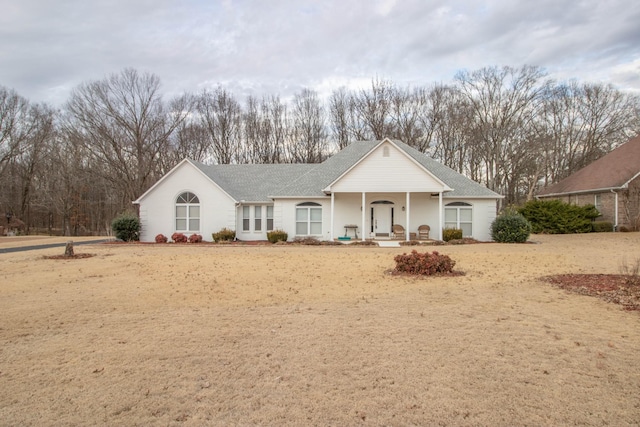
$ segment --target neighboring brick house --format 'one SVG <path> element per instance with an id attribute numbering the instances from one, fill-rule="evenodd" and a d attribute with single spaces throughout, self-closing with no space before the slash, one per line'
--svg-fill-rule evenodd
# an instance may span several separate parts
<path id="1" fill-rule="evenodd" d="M 615 229 L 640 230 L 640 136 L 632 139 L 604 156 L 559 182 L 542 189 L 537 196 L 538 199 L 556 199 L 576 205 L 594 204 L 601 214 L 598 220 L 609 221 L 614 225 Z"/>

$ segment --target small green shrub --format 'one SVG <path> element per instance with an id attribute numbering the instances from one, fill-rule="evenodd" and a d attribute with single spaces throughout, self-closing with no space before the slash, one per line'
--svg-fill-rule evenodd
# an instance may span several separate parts
<path id="1" fill-rule="evenodd" d="M 443 231 L 443 240 L 446 242 L 456 239 L 462 239 L 463 235 L 461 229 L 453 228 L 445 228 Z"/>
<path id="2" fill-rule="evenodd" d="M 155 241 L 157 243 L 166 243 L 168 242 L 168 238 L 164 235 L 162 234 L 158 234 L 157 236 L 156 234 Z"/>
<path id="3" fill-rule="evenodd" d="M 420 253 L 413 249 L 410 254 L 404 253 L 393 258 L 396 263 L 395 272 L 419 275 L 431 275 L 441 273 L 451 273 L 456 263 L 449 256 L 440 254 L 437 251 Z"/>
<path id="4" fill-rule="evenodd" d="M 592 231 L 592 221 L 600 215 L 594 205 L 589 205 L 581 206 L 573 205 L 557 200 L 533 200 L 528 202 L 517 210 L 531 223 L 533 233 L 561 234 L 582 233 L 587 233 Z"/>
<path id="5" fill-rule="evenodd" d="M 531 232 L 531 225 L 527 219 L 516 211 L 516 210 L 508 208 L 495 219 L 491 226 L 491 234 L 494 241 L 502 243 L 525 243 Z"/>
<path id="6" fill-rule="evenodd" d="M 287 241 L 288 237 L 288 235 L 285 231 L 281 230 L 275 230 L 267 232 L 267 237 L 268 241 L 272 243 L 276 243 L 280 241 Z"/>
<path id="7" fill-rule="evenodd" d="M 592 231 L 595 232 L 612 232 L 613 230 L 613 225 L 611 222 L 607 221 L 596 221 L 592 223 Z"/>
<path id="8" fill-rule="evenodd" d="M 135 215 L 130 213 L 122 213 L 112 221 L 111 226 L 116 238 L 125 241 L 138 241 L 141 225 L 139 218 Z"/>
<path id="9" fill-rule="evenodd" d="M 194 234 L 196 233 L 189 235 L 188 242 L 191 243 L 201 243 L 203 239 L 201 235 L 199 234 Z"/>
<path id="10" fill-rule="evenodd" d="M 235 240 L 236 234 L 234 230 L 231 230 L 227 228 L 224 228 L 219 231 L 220 232 L 212 233 L 212 238 L 215 243 L 226 241 L 231 241 Z"/>
<path id="11" fill-rule="evenodd" d="M 177 232 L 176 232 L 172 234 L 171 238 L 173 242 L 178 243 L 185 243 L 188 241 L 187 237 L 183 233 Z"/>

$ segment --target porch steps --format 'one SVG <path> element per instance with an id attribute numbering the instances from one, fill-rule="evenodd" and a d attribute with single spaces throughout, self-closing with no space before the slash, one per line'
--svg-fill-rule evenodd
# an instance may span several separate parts
<path id="1" fill-rule="evenodd" d="M 384 240 L 377 240 L 379 247 L 400 247 L 400 245 L 399 241 L 394 241 L 388 240 L 382 241 Z"/>

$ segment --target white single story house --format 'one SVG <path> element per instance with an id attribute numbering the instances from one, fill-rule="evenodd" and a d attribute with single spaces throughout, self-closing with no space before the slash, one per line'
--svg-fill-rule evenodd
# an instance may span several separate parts
<path id="1" fill-rule="evenodd" d="M 346 235 L 353 239 L 392 238 L 394 225 L 399 225 L 406 230 L 404 240 L 413 237 L 422 224 L 431 227 L 430 238 L 441 240 L 443 228 L 461 228 L 464 236 L 483 241 L 491 240 L 490 226 L 497 214 L 497 202 L 502 196 L 467 178 L 400 141 L 385 139 L 381 141 L 354 142 L 320 164 L 265 164 L 207 165 L 187 159 L 178 164 L 133 203 L 139 205 L 142 241 L 153 241 L 158 233 L 168 236 L 176 232 L 201 234 L 205 240 L 212 240 L 211 234 L 225 228 L 236 230 L 236 239 L 249 241 L 266 240 L 268 230 L 284 230 L 290 240 L 300 237 L 314 237 L 321 240 L 333 240 Z"/>

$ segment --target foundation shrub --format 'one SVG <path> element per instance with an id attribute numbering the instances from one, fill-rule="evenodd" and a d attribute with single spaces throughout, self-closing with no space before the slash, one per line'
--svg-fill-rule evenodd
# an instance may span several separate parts
<path id="1" fill-rule="evenodd" d="M 607 221 L 596 221 L 592 223 L 592 231 L 595 232 L 612 232 L 613 230 L 613 225 L 611 222 Z"/>
<path id="2" fill-rule="evenodd" d="M 581 206 L 573 205 L 557 200 L 533 200 L 528 202 L 518 209 L 518 212 L 524 216 L 531 224 L 533 233 L 559 234 L 587 233 L 592 231 L 592 221 L 600 215 L 594 205 L 589 205 Z"/>
<path id="3" fill-rule="evenodd" d="M 213 241 L 217 243 L 225 241 L 232 241 L 235 239 L 236 235 L 235 231 L 227 228 L 224 228 L 219 231 L 215 233 L 212 233 L 212 237 Z"/>
<path id="4" fill-rule="evenodd" d="M 199 234 L 193 234 L 189 236 L 188 241 L 190 243 L 201 243 L 203 239 L 201 235 Z"/>
<path id="5" fill-rule="evenodd" d="M 462 239 L 463 235 L 461 229 L 453 228 L 445 228 L 443 231 L 443 240 L 446 242 L 456 239 Z"/>
<path id="6" fill-rule="evenodd" d="M 410 254 L 404 253 L 393 258 L 396 263 L 395 271 L 401 273 L 405 273 L 417 275 L 432 275 L 442 273 L 451 273 L 456 263 L 449 256 L 438 253 L 437 251 L 421 253 L 414 249 Z"/>
<path id="7" fill-rule="evenodd" d="M 183 233 L 176 232 L 172 234 L 171 239 L 173 242 L 178 243 L 186 243 L 188 239 L 187 238 Z"/>
<path id="8" fill-rule="evenodd" d="M 116 238 L 125 241 L 138 241 L 141 225 L 139 218 L 135 215 L 130 213 L 123 213 L 114 219 L 111 224 L 112 229 Z"/>
<path id="9" fill-rule="evenodd" d="M 275 230 L 267 232 L 267 238 L 269 242 L 274 243 L 280 242 L 283 241 L 287 241 L 288 237 L 288 235 L 285 231 L 281 230 Z"/>
<path id="10" fill-rule="evenodd" d="M 494 241 L 502 243 L 524 243 L 529 238 L 532 227 L 528 220 L 514 209 L 507 208 L 495 219 L 491 225 L 491 236 Z"/>
<path id="11" fill-rule="evenodd" d="M 156 234 L 155 241 L 157 243 L 166 243 L 168 242 L 168 238 L 164 235 L 162 234 L 158 234 L 157 236 Z"/>

